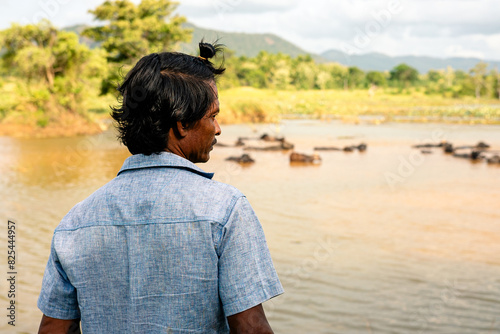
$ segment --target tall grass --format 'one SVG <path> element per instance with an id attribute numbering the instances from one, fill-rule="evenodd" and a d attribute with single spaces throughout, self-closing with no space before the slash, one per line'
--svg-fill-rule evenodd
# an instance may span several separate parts
<path id="1" fill-rule="evenodd" d="M 284 118 L 304 117 L 319 119 L 335 118 L 348 122 L 373 122 L 377 123 L 386 121 L 437 122 L 457 122 L 473 124 L 500 124 L 500 101 L 493 99 L 477 99 L 470 97 L 455 98 L 424 94 L 416 89 L 405 90 L 379 89 L 375 91 L 361 90 L 284 90 L 258 89 L 247 87 L 241 87 L 219 91 L 221 110 L 218 121 L 225 124 L 238 123 L 261 123 L 276 122 Z M 30 88 L 23 82 L 15 78 L 2 77 L 0 81 L 0 135 L 31 136 L 50 136 L 84 134 L 104 130 L 110 123 L 109 106 L 118 103 L 113 95 L 98 96 L 99 82 L 96 81 L 86 87 L 86 97 L 81 104 L 81 111 L 76 113 L 67 112 L 61 109 L 44 89 L 34 86 Z"/>
<path id="2" fill-rule="evenodd" d="M 390 89 L 373 91 L 361 90 L 297 90 L 299 91 L 259 89 L 242 87 L 220 91 L 219 95 L 221 106 L 220 121 L 224 123 L 255 122 L 275 122 L 281 118 L 294 117 L 329 118 L 338 118 L 347 121 L 358 121 L 360 116 L 379 116 L 379 119 L 389 121 L 421 121 L 466 122 L 490 124 L 500 123 L 500 101 L 493 99 L 477 99 L 470 97 L 458 98 L 448 98 L 436 95 L 427 95 L 416 90 L 410 90 L 402 92 Z"/>

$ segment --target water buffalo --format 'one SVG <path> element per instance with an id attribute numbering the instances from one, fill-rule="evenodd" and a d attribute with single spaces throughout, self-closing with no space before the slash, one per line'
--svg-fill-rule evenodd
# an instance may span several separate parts
<path id="1" fill-rule="evenodd" d="M 487 160 L 486 160 L 488 164 L 500 164 L 500 156 L 498 155 L 494 155 L 491 157 L 487 158 Z"/>
<path id="2" fill-rule="evenodd" d="M 248 164 L 253 163 L 256 161 L 247 154 L 242 154 L 242 156 L 238 157 L 229 157 L 225 159 L 228 161 L 234 161 L 241 164 Z"/>
<path id="3" fill-rule="evenodd" d="M 240 137 L 239 137 L 234 146 L 238 147 L 239 146 L 243 146 L 245 145 L 244 140 L 246 138 Z"/>
<path id="4" fill-rule="evenodd" d="M 356 145 L 347 146 L 343 148 L 333 147 L 327 147 L 329 146 L 323 147 L 314 147 L 314 150 L 319 151 L 340 151 L 351 152 L 355 150 L 360 150 L 358 151 L 362 152 L 366 151 L 367 147 L 368 146 L 364 143 L 362 143 L 356 146 Z"/>
<path id="5" fill-rule="evenodd" d="M 256 147 L 248 146 L 250 147 L 245 147 L 244 150 L 264 151 L 277 151 L 290 150 L 294 148 L 294 145 L 284 140 L 282 141 L 281 141 L 279 145 L 270 146 L 264 147 Z"/>
<path id="6" fill-rule="evenodd" d="M 487 144 L 481 141 L 477 144 L 476 144 L 475 148 L 480 149 L 485 149 L 490 148 L 490 145 Z"/>
<path id="7" fill-rule="evenodd" d="M 454 149 L 452 144 L 450 143 L 444 143 L 443 148 L 445 153 L 449 153 L 450 154 L 454 152 Z"/>
<path id="8" fill-rule="evenodd" d="M 444 146 L 446 142 L 442 142 L 438 144 L 422 144 L 414 145 L 411 147 L 416 148 L 435 148 L 442 147 Z"/>
<path id="9" fill-rule="evenodd" d="M 343 149 L 336 147 L 314 147 L 314 150 L 319 151 L 340 151 Z"/>
<path id="10" fill-rule="evenodd" d="M 491 146 L 483 142 L 479 142 L 478 144 L 471 146 L 472 145 L 467 145 L 455 147 L 455 150 L 464 149 L 470 149 L 485 150 L 489 148 Z"/>
<path id="11" fill-rule="evenodd" d="M 258 139 L 265 141 L 271 142 L 280 141 L 284 141 L 284 137 L 279 137 L 271 136 L 266 133 L 265 133 Z"/>
<path id="12" fill-rule="evenodd" d="M 343 151 L 346 152 L 350 152 L 354 151 L 354 150 L 353 146 L 347 146 L 343 148 Z"/>
<path id="13" fill-rule="evenodd" d="M 321 157 L 317 154 L 309 155 L 300 153 L 292 152 L 290 155 L 290 162 L 293 163 L 312 163 L 316 164 L 321 162 Z"/>
<path id="14" fill-rule="evenodd" d="M 482 158 L 481 153 L 482 155 L 482 151 L 478 150 L 472 150 L 471 152 L 467 153 L 454 153 L 453 155 L 454 157 L 470 159 L 471 160 L 478 160 Z"/>

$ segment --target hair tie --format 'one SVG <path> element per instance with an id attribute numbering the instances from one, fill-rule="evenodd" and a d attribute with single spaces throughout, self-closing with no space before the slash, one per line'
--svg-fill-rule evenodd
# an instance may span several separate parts
<path id="1" fill-rule="evenodd" d="M 207 61 L 208 59 L 204 57 L 199 56 L 200 59 Z"/>

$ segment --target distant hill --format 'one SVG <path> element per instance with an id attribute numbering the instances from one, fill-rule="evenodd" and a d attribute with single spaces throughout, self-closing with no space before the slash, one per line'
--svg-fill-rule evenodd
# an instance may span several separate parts
<path id="1" fill-rule="evenodd" d="M 234 51 L 236 56 L 241 56 L 254 57 L 261 51 L 266 51 L 270 53 L 280 53 L 287 54 L 293 57 L 300 55 L 310 54 L 316 62 L 325 62 L 325 59 L 307 52 L 291 43 L 273 34 L 258 34 L 236 33 L 219 31 L 201 28 L 189 23 L 185 23 L 183 27 L 193 29 L 193 35 L 190 43 L 182 43 L 177 51 L 185 52 L 191 54 L 196 54 L 199 52 L 198 43 L 203 39 L 208 42 L 212 42 L 219 39 L 219 43 L 223 44 L 229 49 Z M 80 36 L 80 42 L 85 44 L 92 48 L 100 44 L 80 35 L 83 30 L 89 26 L 85 25 L 75 25 L 62 29 L 68 31 L 72 31 Z"/>
<path id="2" fill-rule="evenodd" d="M 438 58 L 423 56 L 401 56 L 393 57 L 378 53 L 369 53 L 357 55 L 349 55 L 337 50 L 329 50 L 321 54 L 322 57 L 330 61 L 337 62 L 347 66 L 356 66 L 366 71 L 371 70 L 382 71 L 386 71 L 390 70 L 399 64 L 404 63 L 415 68 L 421 73 L 426 73 L 430 70 L 445 69 L 449 66 L 456 70 L 462 70 L 467 71 L 475 66 L 482 59 L 474 58 L 463 58 L 459 57 L 447 58 Z M 489 61 L 484 61 L 489 64 L 491 68 L 497 67 L 500 69 L 500 61 Z"/>
<path id="3" fill-rule="evenodd" d="M 403 56 L 393 57 L 378 53 L 369 53 L 349 56 L 338 50 L 331 50 L 318 54 L 309 53 L 290 42 L 273 34 L 255 34 L 226 32 L 202 28 L 185 22 L 184 27 L 193 29 L 193 35 L 190 43 L 182 43 L 177 50 L 196 55 L 198 51 L 198 43 L 202 38 L 209 42 L 213 42 L 217 39 L 229 49 L 234 51 L 237 56 L 255 57 L 260 51 L 266 51 L 270 53 L 279 53 L 288 54 L 293 57 L 300 55 L 310 54 L 313 59 L 318 62 L 336 62 L 348 66 L 356 66 L 366 71 L 374 70 L 379 71 L 389 71 L 400 63 L 405 63 L 415 68 L 421 73 L 426 73 L 432 69 L 445 69 L 450 65 L 453 69 L 467 71 L 472 68 L 481 60 L 476 58 L 463 58 L 459 57 L 449 58 L 440 58 L 421 56 Z M 63 29 L 69 31 L 73 31 L 79 35 L 86 25 L 76 25 Z M 99 44 L 85 37 L 80 37 L 80 41 L 91 47 L 95 47 Z M 497 66 L 500 70 L 500 61 L 486 61 L 492 69 Z"/>
<path id="4" fill-rule="evenodd" d="M 181 45 L 181 51 L 196 54 L 198 51 L 198 44 L 202 38 L 206 41 L 211 42 L 219 39 L 219 43 L 223 44 L 229 49 L 234 51 L 236 56 L 241 56 L 254 57 L 261 51 L 265 51 L 269 53 L 281 53 L 290 55 L 292 57 L 309 54 L 317 61 L 322 62 L 326 61 L 319 56 L 312 54 L 285 40 L 273 34 L 259 34 L 241 33 L 227 32 L 208 29 L 198 27 L 190 23 L 185 23 L 184 27 L 193 29 L 193 35 L 191 43 Z"/>

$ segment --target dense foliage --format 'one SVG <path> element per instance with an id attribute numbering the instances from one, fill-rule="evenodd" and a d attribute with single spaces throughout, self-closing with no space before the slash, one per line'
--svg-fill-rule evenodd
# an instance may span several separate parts
<path id="1" fill-rule="evenodd" d="M 75 114 L 85 114 L 84 100 L 90 97 L 86 88 L 94 79 L 107 74 L 105 55 L 100 49 L 92 50 L 78 42 L 78 36 L 74 33 L 58 30 L 48 21 L 44 20 L 39 23 L 22 26 L 15 24 L 0 33 L 0 39 L 3 51 L 2 62 L 5 77 L 16 78 L 17 85 L 11 95 L 17 95 L 13 102 L 17 105 L 3 105 L 10 110 L 0 108 L 0 112 L 4 115 L 9 111 L 25 111 L 31 114 L 39 126 L 44 126 L 50 121 L 67 112 Z"/>
<path id="2" fill-rule="evenodd" d="M 100 25 L 86 29 L 83 34 L 97 42 L 98 48 L 92 49 L 80 43 L 75 33 L 57 29 L 48 21 L 23 26 L 15 24 L 0 32 L 0 121 L 12 115 L 27 119 L 41 128 L 52 122 L 59 122 L 68 113 L 88 118 L 88 111 L 99 95 L 113 93 L 123 74 L 141 57 L 152 52 L 177 49 L 180 42 L 189 41 L 192 30 L 181 28 L 185 18 L 173 14 L 178 3 L 168 0 L 142 0 L 138 5 L 129 0 L 106 1 L 91 12 Z M 473 97 L 477 99 L 500 98 L 500 74 L 497 69 L 490 70 L 487 63 L 480 62 L 468 72 L 448 68 L 444 70 L 432 70 L 424 74 L 405 64 L 401 64 L 386 72 L 372 71 L 366 72 L 356 67 L 350 67 L 335 63 L 317 63 L 310 55 L 301 55 L 294 57 L 280 53 L 274 54 L 262 51 L 255 57 L 235 56 L 235 52 L 228 49 L 225 53 L 226 73 L 219 82 L 220 88 L 225 89 L 245 86 L 261 89 L 294 91 L 299 90 L 367 90 L 372 97 L 378 88 L 393 94 L 407 94 L 414 92 L 448 98 Z"/>
<path id="3" fill-rule="evenodd" d="M 181 28 L 186 19 L 173 13 L 178 4 L 169 0 L 143 0 L 137 5 L 128 0 L 121 0 L 117 1 L 106 1 L 95 9 L 90 11 L 98 21 L 105 23 L 105 25 L 88 28 L 82 34 L 98 42 L 102 42 L 101 46 L 107 53 L 107 60 L 111 67 L 110 76 L 103 81 L 101 90 L 104 95 L 116 87 L 119 80 L 118 69 L 122 66 L 126 66 L 125 71 L 143 56 L 155 52 L 171 49 L 181 42 L 189 41 L 192 30 Z"/>
<path id="4" fill-rule="evenodd" d="M 430 94 L 437 94 L 447 97 L 473 96 L 477 97 L 500 98 L 500 75 L 497 69 L 489 71 L 487 63 L 481 62 L 467 73 L 461 70 L 456 71 L 451 68 L 444 70 L 432 70 L 425 74 L 419 74 L 417 70 L 406 64 L 400 64 L 388 72 L 370 71 L 366 72 L 356 67 L 349 67 L 334 63 L 316 64 L 310 56 L 299 56 L 295 58 L 282 54 L 270 54 L 262 51 L 255 58 L 242 57 L 234 57 L 231 52 L 226 57 L 227 74 L 221 83 L 222 87 L 227 88 L 242 86 L 250 86 L 256 88 L 285 89 L 357 89 L 394 88 L 400 93 L 414 89 Z"/>

